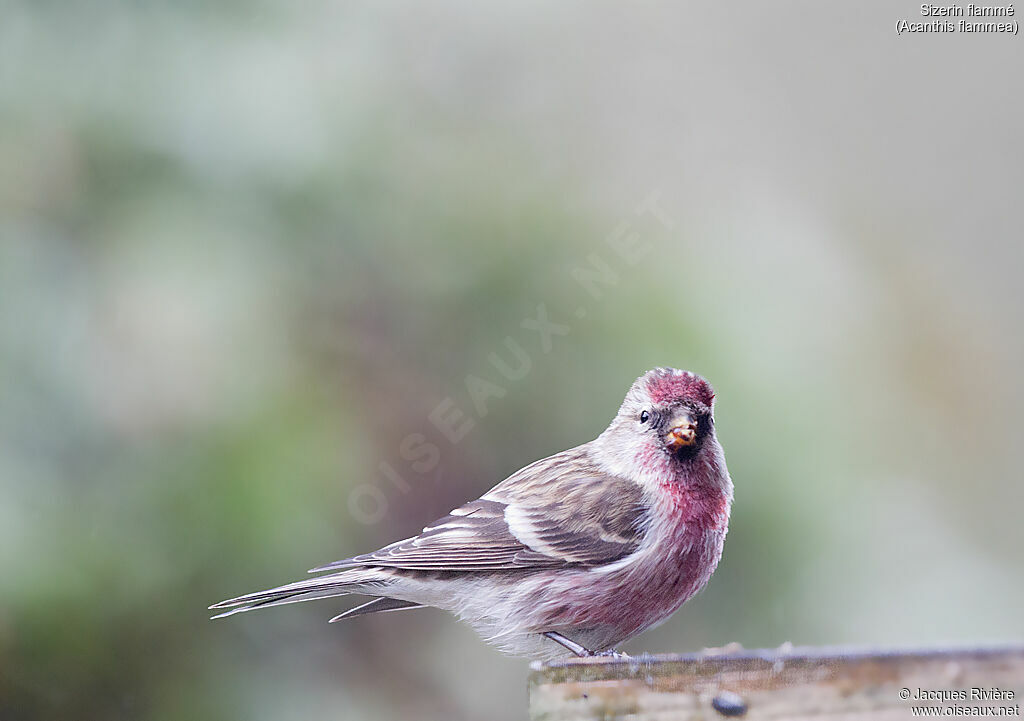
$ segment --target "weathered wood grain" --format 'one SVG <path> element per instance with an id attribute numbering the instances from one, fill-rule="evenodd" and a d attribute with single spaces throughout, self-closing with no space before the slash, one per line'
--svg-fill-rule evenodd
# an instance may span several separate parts
<path id="1" fill-rule="evenodd" d="M 626 660 L 602 658 L 574 659 L 547 665 L 535 664 L 530 681 L 530 710 L 533 721 L 579 721 L 625 719 L 632 721 L 663 721 L 720 720 L 734 714 L 753 721 L 761 719 L 899 720 L 913 718 L 913 706 L 962 707 L 941 713 L 954 717 L 975 714 L 967 707 L 994 707 L 1009 718 L 1020 717 L 1024 692 L 1024 645 L 980 648 L 905 650 L 783 647 L 779 649 L 636 657 Z M 920 700 L 900 698 L 904 688 L 913 696 L 920 690 L 963 692 L 967 699 Z M 972 688 L 1009 692 L 1013 699 L 972 699 Z"/>

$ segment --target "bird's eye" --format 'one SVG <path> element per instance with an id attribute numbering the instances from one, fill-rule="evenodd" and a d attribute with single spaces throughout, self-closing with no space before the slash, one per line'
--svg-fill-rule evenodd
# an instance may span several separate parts
<path id="1" fill-rule="evenodd" d="M 643 410 L 640 415 L 640 423 L 646 423 L 649 419 L 649 415 L 648 411 L 644 410 Z"/>

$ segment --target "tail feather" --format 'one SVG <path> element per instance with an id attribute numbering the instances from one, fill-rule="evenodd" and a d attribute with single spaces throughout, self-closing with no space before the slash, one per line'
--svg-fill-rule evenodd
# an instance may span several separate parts
<path id="1" fill-rule="evenodd" d="M 330 624 L 344 619 L 371 613 L 383 612 L 419 608 L 423 608 L 422 604 L 402 600 L 388 597 L 378 597 L 344 612 L 330 619 Z"/>
<path id="2" fill-rule="evenodd" d="M 310 569 L 306 572 L 311 574 L 340 569 L 361 566 L 362 564 L 353 558 L 349 558 L 336 561 Z"/>
<path id="3" fill-rule="evenodd" d="M 377 576 L 370 576 L 364 571 L 346 572 L 299 581 L 270 589 L 256 592 L 230 599 L 211 605 L 209 609 L 230 609 L 211 618 L 217 619 L 259 608 L 302 602 L 311 600 L 355 594 L 376 595 L 388 585 L 387 580 Z"/>

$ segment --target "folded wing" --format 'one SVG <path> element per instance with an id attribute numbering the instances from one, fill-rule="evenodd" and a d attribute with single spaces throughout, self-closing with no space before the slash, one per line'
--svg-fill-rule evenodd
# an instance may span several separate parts
<path id="1" fill-rule="evenodd" d="M 384 547 L 377 551 L 328 564 L 312 571 L 322 571 L 359 566 L 374 566 L 413 570 L 462 572 L 537 569 L 571 566 L 590 567 L 611 563 L 637 550 L 647 526 L 648 508 L 639 486 L 628 480 L 603 473 L 589 461 L 584 446 L 541 460 L 519 471 L 479 499 L 463 505 L 427 527 L 419 535 Z"/>

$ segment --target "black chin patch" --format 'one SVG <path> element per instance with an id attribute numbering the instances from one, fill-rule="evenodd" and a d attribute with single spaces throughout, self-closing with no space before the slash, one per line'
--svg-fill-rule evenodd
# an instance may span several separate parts
<path id="1" fill-rule="evenodd" d="M 693 445 L 687 446 L 683 446 L 671 453 L 676 459 L 681 461 L 688 460 L 696 456 L 699 451 L 702 444 L 702 439 L 699 438 Z"/>

